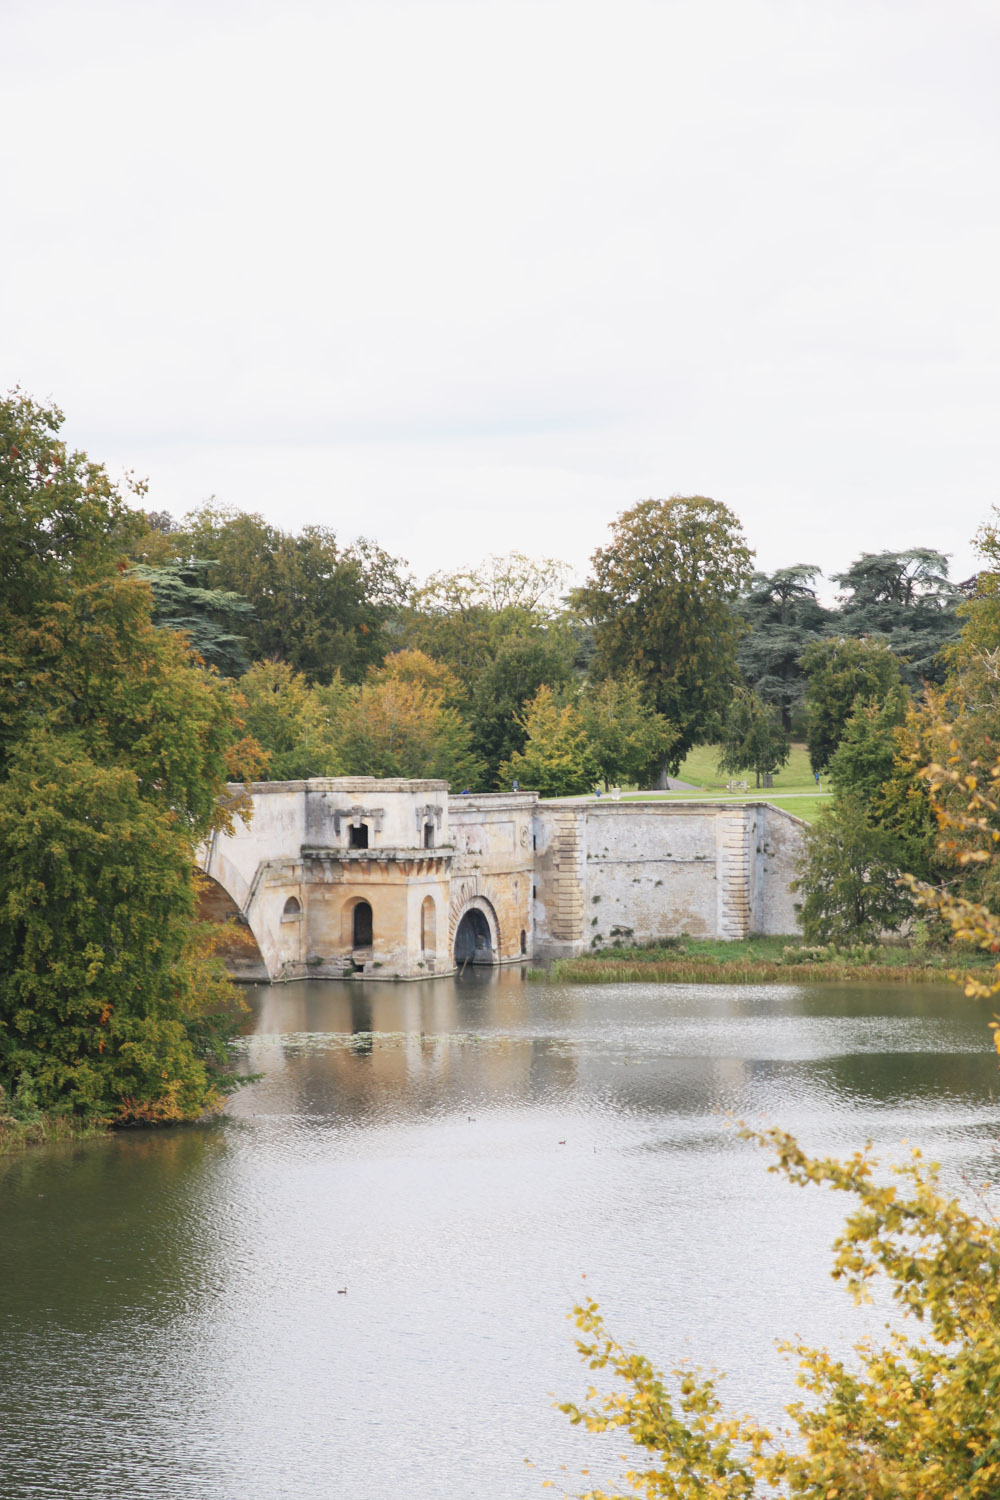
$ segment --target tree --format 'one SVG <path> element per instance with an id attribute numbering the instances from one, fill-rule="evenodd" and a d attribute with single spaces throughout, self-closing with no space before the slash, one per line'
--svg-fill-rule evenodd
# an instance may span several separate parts
<path id="1" fill-rule="evenodd" d="M 165 800 L 148 796 L 135 769 L 95 759 L 82 735 L 37 729 L 18 744 L 0 793 L 0 1084 L 22 1114 L 39 1109 L 120 1123 L 155 1123 L 194 1118 L 220 1103 L 225 1084 L 219 1069 L 233 1001 L 228 981 L 201 957 L 195 940 L 191 840 Z"/>
<path id="2" fill-rule="evenodd" d="M 957 637 L 959 626 L 957 607 L 963 595 L 949 582 L 946 556 L 930 548 L 915 548 L 901 552 L 864 553 L 846 572 L 832 577 L 842 588 L 840 626 L 845 634 L 858 637 L 881 635 L 898 658 L 905 680 L 916 690 L 925 682 L 941 683 L 945 667 L 942 651 Z"/>
<path id="3" fill-rule="evenodd" d="M 502 763 L 525 747 L 525 712 L 543 684 L 558 692 L 571 681 L 571 668 L 565 638 L 545 631 L 510 635 L 500 642 L 494 654 L 477 675 L 468 704 L 473 748 L 486 767 L 486 786 L 503 785 Z"/>
<path id="4" fill-rule="evenodd" d="M 400 562 L 365 538 L 343 548 L 330 529 L 307 526 L 298 536 L 285 533 L 265 522 L 261 516 L 207 505 L 187 518 L 176 539 L 194 557 L 215 562 L 214 585 L 246 597 L 254 611 L 247 628 L 248 647 L 253 660 L 283 660 L 312 682 L 328 682 L 338 669 L 349 683 L 359 681 L 370 666 L 379 664 L 391 644 L 391 629 L 406 599 L 407 586 L 400 574 Z"/>
<path id="5" fill-rule="evenodd" d="M 841 637 L 815 642 L 803 653 L 802 664 L 807 680 L 807 741 L 811 765 L 819 772 L 827 767 L 859 699 L 863 702 L 882 701 L 901 681 L 899 665 L 887 645 L 879 639 L 856 639 Z"/>
<path id="6" fill-rule="evenodd" d="M 619 679 L 607 678 L 588 685 L 580 695 L 579 706 L 583 725 L 599 776 L 607 790 L 612 783 L 640 784 L 651 771 L 655 773 L 670 750 L 675 732 L 665 719 L 645 704 L 638 679 L 634 673 L 626 673 Z"/>
<path id="7" fill-rule="evenodd" d="M 418 660 L 419 653 L 407 652 L 400 658 L 391 656 L 348 698 L 337 733 L 346 773 L 388 777 L 435 778 L 447 780 L 455 787 L 479 787 L 484 773 L 482 764 L 474 752 L 470 729 L 449 701 L 455 694 L 455 686 L 425 657 L 423 666 Z"/>
<path id="8" fill-rule="evenodd" d="M 516 752 L 500 767 L 500 779 L 508 785 L 515 781 L 524 787 L 537 791 L 544 797 L 570 796 L 590 791 L 597 777 L 599 764 L 589 743 L 581 714 L 573 703 L 560 703 L 547 685 L 543 685 L 525 708 L 522 724 L 525 735 L 524 750 Z"/>
<path id="9" fill-rule="evenodd" d="M 0 403 L 0 872 L 0 1085 L 13 1099 L 32 1098 L 42 1109 L 117 1120 L 192 1117 L 219 1097 L 205 1059 L 226 1029 L 218 1010 L 221 981 L 202 957 L 192 920 L 194 848 L 225 816 L 219 806 L 238 729 L 219 679 L 202 668 L 180 636 L 153 626 L 150 588 L 128 576 L 121 548 L 136 529 L 131 514 L 101 467 L 67 448 L 59 436 L 62 414 L 16 393 Z"/>
<path id="10" fill-rule="evenodd" d="M 440 695 L 442 702 L 451 707 L 457 707 L 466 700 L 467 695 L 455 673 L 443 662 L 435 660 L 420 650 L 405 648 L 387 655 L 378 675 L 401 682 L 412 683 Z"/>
<path id="11" fill-rule="evenodd" d="M 593 553 L 591 577 L 575 597 L 583 614 L 594 623 L 598 674 L 613 677 L 633 669 L 642 683 L 646 701 L 678 729 L 667 759 L 667 768 L 676 771 L 689 749 L 714 734 L 736 675 L 735 647 L 743 626 L 732 608 L 749 578 L 751 557 L 737 518 L 724 505 L 703 497 L 674 497 L 669 500 L 647 500 L 622 513 L 612 527 L 612 544 Z"/>
<path id="12" fill-rule="evenodd" d="M 574 1309 L 579 1352 L 591 1372 L 610 1371 L 619 1387 L 603 1396 L 592 1389 L 585 1404 L 563 1403 L 560 1410 L 592 1432 L 622 1431 L 639 1448 L 643 1458 L 624 1478 L 630 1493 L 651 1500 L 761 1500 L 779 1493 L 807 1500 L 992 1500 L 1000 1491 L 1000 1424 L 995 1389 L 1000 1353 L 1000 1230 L 994 1219 L 975 1216 L 942 1195 L 937 1168 L 915 1151 L 910 1162 L 892 1169 L 895 1182 L 878 1183 L 869 1151 L 857 1152 L 845 1162 L 807 1156 L 790 1135 L 774 1130 L 743 1135 L 775 1150 L 777 1170 L 795 1185 L 823 1184 L 852 1196 L 857 1204 L 835 1244 L 834 1277 L 843 1280 L 857 1303 L 869 1300 L 871 1283 L 883 1276 L 899 1311 L 928 1331 L 919 1337 L 896 1331 L 883 1347 L 863 1343 L 849 1364 L 798 1344 L 783 1346 L 799 1360 L 799 1383 L 811 1396 L 786 1407 L 792 1429 L 781 1442 L 753 1419 L 725 1415 L 714 1379 L 691 1367 L 680 1367 L 669 1380 L 639 1353 L 626 1349 L 608 1334 L 596 1302 L 589 1300 Z M 589 1489 L 583 1500 L 614 1500 L 605 1490 Z"/>
<path id="13" fill-rule="evenodd" d="M 846 723 L 840 741 L 829 762 L 830 780 L 838 796 L 856 795 L 863 804 L 874 808 L 885 784 L 891 779 L 899 744 L 898 731 L 905 722 L 911 699 L 909 692 L 901 682 L 889 688 L 884 698 L 861 702 Z"/>
<path id="14" fill-rule="evenodd" d="M 826 633 L 831 614 L 819 604 L 813 585 L 820 571 L 815 565 L 800 564 L 770 573 L 754 572 L 747 591 L 737 604 L 738 612 L 747 627 L 737 645 L 737 662 L 745 684 L 778 709 L 786 734 L 793 730 L 793 718 L 801 714 L 806 683 L 800 660 L 807 647 Z"/>
<path id="15" fill-rule="evenodd" d="M 737 775 L 747 770 L 754 770 L 758 788 L 761 775 L 771 774 L 788 761 L 791 747 L 788 738 L 774 712 L 757 693 L 738 686 L 724 720 L 720 744 L 721 753 L 718 768 L 721 774 Z"/>
<path id="16" fill-rule="evenodd" d="M 525 637 L 559 624 L 563 613 L 558 594 L 569 572 L 565 565 L 554 559 L 534 560 L 514 551 L 504 556 L 491 556 L 479 568 L 433 574 L 422 587 L 415 590 L 405 629 L 406 641 L 449 667 L 467 680 L 488 663 L 502 642 L 512 636 Z"/>
<path id="17" fill-rule="evenodd" d="M 803 894 L 800 912 L 805 941 L 845 946 L 879 940 L 886 931 L 897 930 L 913 912 L 913 903 L 907 891 L 899 886 L 899 845 L 890 832 L 871 820 L 868 808 L 857 795 L 839 795 L 834 805 L 805 830 L 805 849 L 794 888 Z"/>
<path id="18" fill-rule="evenodd" d="M 472 730 L 474 752 L 486 765 L 486 785 L 497 786 L 500 764 L 524 746 L 524 732 L 520 721 L 525 706 L 544 682 L 557 689 L 571 681 L 578 647 L 577 634 L 557 596 L 567 571 L 564 565 L 550 558 L 536 562 L 516 552 L 506 557 L 491 557 L 480 568 L 433 576 L 414 596 L 403 634 L 406 642 L 449 668 L 464 687 L 462 712 Z"/>
<path id="19" fill-rule="evenodd" d="M 963 671 L 975 658 L 984 659 L 1000 649 L 1000 524 L 1000 512 L 994 507 L 994 519 L 980 527 L 975 539 L 975 546 L 983 565 L 974 577 L 961 586 L 964 598 L 957 609 L 962 624 L 961 634 L 946 652 L 952 673 Z"/>
<path id="20" fill-rule="evenodd" d="M 184 634 L 192 647 L 205 662 L 227 677 L 239 677 L 249 666 L 244 637 L 235 627 L 246 625 L 252 612 L 249 603 L 238 594 L 209 587 L 207 578 L 215 564 L 195 559 L 184 562 L 175 561 L 156 566 L 140 563 L 132 565 L 130 575 L 150 586 L 153 597 L 153 622 L 158 626 Z"/>
<path id="21" fill-rule="evenodd" d="M 312 688 L 304 677 L 284 662 L 259 662 L 253 665 L 232 689 L 234 709 L 254 742 L 266 751 L 268 759 L 266 778 L 277 781 L 307 779 L 311 776 L 336 776 L 344 773 L 339 726 L 333 720 L 330 692 L 338 696 L 341 714 L 349 696 L 337 677 L 323 700 L 320 689 Z"/>

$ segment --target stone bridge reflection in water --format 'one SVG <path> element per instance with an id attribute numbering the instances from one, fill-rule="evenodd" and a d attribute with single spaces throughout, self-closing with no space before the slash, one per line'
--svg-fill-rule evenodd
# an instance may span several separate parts
<path id="1" fill-rule="evenodd" d="M 536 1500 L 561 1463 L 601 1470 L 601 1445 L 569 1428 L 549 1395 L 579 1395 L 584 1385 L 564 1313 L 583 1290 L 599 1297 L 615 1330 L 666 1364 L 688 1355 L 729 1369 L 728 1400 L 768 1418 L 792 1390 L 772 1338 L 782 1333 L 843 1349 L 884 1319 L 880 1307 L 859 1315 L 828 1277 L 829 1247 L 844 1208 L 829 1195 L 794 1190 L 767 1175 L 765 1158 L 725 1131 L 724 1111 L 787 1123 L 813 1147 L 849 1150 L 868 1136 L 898 1154 L 903 1137 L 926 1144 L 954 1181 L 996 1179 L 997 1075 L 985 1025 L 990 1013 L 940 989 L 554 987 L 469 964 L 464 978 L 417 985 L 302 983 L 251 991 L 253 1016 L 238 1066 L 263 1076 L 235 1097 L 227 1119 L 192 1131 L 141 1133 L 0 1162 L 4 1278 L 0 1288 L 0 1493 L 8 1500 L 278 1500 L 379 1499 Z"/>

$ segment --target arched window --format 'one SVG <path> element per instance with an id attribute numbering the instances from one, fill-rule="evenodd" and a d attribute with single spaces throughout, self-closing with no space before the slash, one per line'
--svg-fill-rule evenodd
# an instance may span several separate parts
<path id="1" fill-rule="evenodd" d="M 526 934 L 525 930 L 522 929 L 520 933 L 520 951 L 522 955 L 526 955 L 527 951 Z"/>
<path id="2" fill-rule="evenodd" d="M 353 927 L 353 940 L 352 945 L 355 949 L 373 947 L 373 914 L 371 904 L 362 900 L 354 906 L 352 915 Z"/>
<path id="3" fill-rule="evenodd" d="M 292 921 L 298 918 L 301 914 L 301 905 L 298 899 L 294 896 L 289 896 L 284 905 L 281 921 Z"/>
<path id="4" fill-rule="evenodd" d="M 433 954 L 436 950 L 436 908 L 433 898 L 429 896 L 424 898 L 421 908 L 421 948 L 424 953 Z"/>

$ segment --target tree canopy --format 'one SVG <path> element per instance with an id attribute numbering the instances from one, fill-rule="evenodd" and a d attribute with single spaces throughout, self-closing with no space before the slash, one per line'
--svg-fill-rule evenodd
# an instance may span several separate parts
<path id="1" fill-rule="evenodd" d="M 770 573 L 754 572 L 747 590 L 738 603 L 737 610 L 747 627 L 737 646 L 737 663 L 745 684 L 778 709 L 785 731 L 790 733 L 804 701 L 805 678 L 800 660 L 808 646 L 827 632 L 832 615 L 818 602 L 814 585 L 820 570 L 813 564 L 800 564 Z"/>
<path id="2" fill-rule="evenodd" d="M 725 715 L 720 742 L 719 772 L 735 776 L 749 770 L 754 772 L 758 788 L 761 776 L 771 774 L 787 763 L 790 755 L 790 743 L 774 710 L 757 693 L 738 686 Z"/>
<path id="3" fill-rule="evenodd" d="M 647 702 L 666 718 L 678 733 L 665 761 L 675 772 L 689 748 L 714 734 L 737 675 L 736 644 L 743 628 L 733 606 L 750 578 L 752 553 L 746 544 L 737 517 L 724 505 L 706 497 L 676 497 L 666 500 L 647 500 L 622 513 L 613 525 L 611 543 L 593 554 L 591 576 L 575 597 L 582 614 L 593 622 L 598 673 L 611 678 L 633 670 L 642 684 Z"/>
<path id="4" fill-rule="evenodd" d="M 573 702 L 560 702 L 547 685 L 542 685 L 526 707 L 523 714 L 524 749 L 513 753 L 500 769 L 501 780 L 509 787 L 515 780 L 524 788 L 538 791 L 542 797 L 556 797 L 580 794 L 591 790 L 598 775 L 598 763 L 591 747 L 580 711 Z"/>
<path id="5" fill-rule="evenodd" d="M 864 553 L 844 573 L 831 575 L 842 590 L 839 627 L 847 635 L 858 637 L 881 635 L 898 658 L 904 679 L 915 689 L 925 682 L 941 683 L 946 668 L 942 650 L 957 637 L 959 628 L 957 609 L 963 595 L 948 579 L 948 561 L 942 553 L 926 548 L 914 548 L 900 552 Z"/>
<path id="6" fill-rule="evenodd" d="M 207 505 L 187 516 L 174 541 L 192 557 L 214 563 L 213 587 L 244 596 L 252 608 L 246 631 L 249 652 L 253 660 L 283 660 L 311 682 L 327 682 L 339 670 L 347 681 L 359 681 L 370 666 L 378 664 L 392 644 L 391 631 L 407 596 L 407 584 L 400 572 L 400 561 L 364 538 L 343 547 L 330 529 L 310 525 L 296 535 L 286 533 L 255 515 Z"/>
<path id="7" fill-rule="evenodd" d="M 841 637 L 814 642 L 803 654 L 802 664 L 807 680 L 807 744 L 813 770 L 824 770 L 835 752 L 857 702 L 882 701 L 902 681 L 898 661 L 886 643 L 879 639 L 856 639 Z"/>
<path id="8" fill-rule="evenodd" d="M 162 563 L 158 566 L 142 563 L 132 564 L 131 576 L 149 585 L 153 596 L 153 622 L 158 626 L 182 633 L 202 659 L 226 677 L 239 677 L 249 666 L 245 634 L 252 611 L 250 604 L 239 594 L 210 587 L 213 564 L 195 559 Z"/>
<path id="9" fill-rule="evenodd" d="M 415 593 L 403 627 L 405 642 L 448 667 L 461 687 L 461 713 L 471 728 L 474 753 L 483 765 L 483 786 L 498 786 L 501 763 L 524 747 L 523 711 L 543 683 L 557 691 L 570 682 L 578 642 L 558 596 L 568 569 L 554 559 L 532 560 L 517 552 L 490 558 L 479 568 L 435 574 Z"/>
<path id="10" fill-rule="evenodd" d="M 634 673 L 626 673 L 619 679 L 606 678 L 589 684 L 580 695 L 579 706 L 583 725 L 599 776 L 607 789 L 614 783 L 643 783 L 663 764 L 676 736 L 672 726 L 644 702 L 640 682 Z"/>
<path id="11" fill-rule="evenodd" d="M 228 991 L 202 957 L 194 922 L 194 847 L 222 818 L 219 801 L 238 728 L 219 680 L 200 665 L 181 636 L 153 625 L 150 587 L 128 575 L 122 552 L 135 523 L 101 466 L 68 449 L 59 436 L 62 414 L 16 393 L 0 402 L 0 751 L 0 1084 L 17 1105 L 112 1120 L 189 1118 L 219 1098 L 209 1054 L 224 1028 L 219 1001 Z"/>

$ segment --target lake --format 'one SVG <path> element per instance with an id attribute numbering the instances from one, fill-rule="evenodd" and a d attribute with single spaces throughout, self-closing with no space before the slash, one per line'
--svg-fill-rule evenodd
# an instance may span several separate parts
<path id="1" fill-rule="evenodd" d="M 307 982 L 248 990 L 251 1013 L 237 1068 L 263 1076 L 238 1092 L 219 1121 L 165 1132 L 139 1131 L 0 1160 L 0 1491 L 7 1500 L 321 1500 L 342 1495 L 353 1500 L 539 1500 L 546 1476 L 572 1487 L 581 1464 L 600 1475 L 618 1471 L 602 1443 L 571 1428 L 552 1400 L 582 1397 L 586 1382 L 566 1316 L 576 1298 L 594 1295 L 614 1332 L 667 1368 L 684 1358 L 727 1369 L 726 1401 L 772 1420 L 794 1387 L 774 1339 L 792 1335 L 842 1351 L 885 1320 L 884 1305 L 858 1311 L 827 1273 L 846 1198 L 792 1187 L 767 1172 L 767 1154 L 733 1137 L 729 1115 L 792 1128 L 809 1148 L 846 1153 L 871 1137 L 881 1154 L 899 1159 L 917 1142 L 944 1165 L 947 1183 L 961 1193 L 1000 1180 L 998 1072 L 987 1024 L 991 1011 L 949 987 L 556 986 L 508 970 L 408 985 Z"/>

